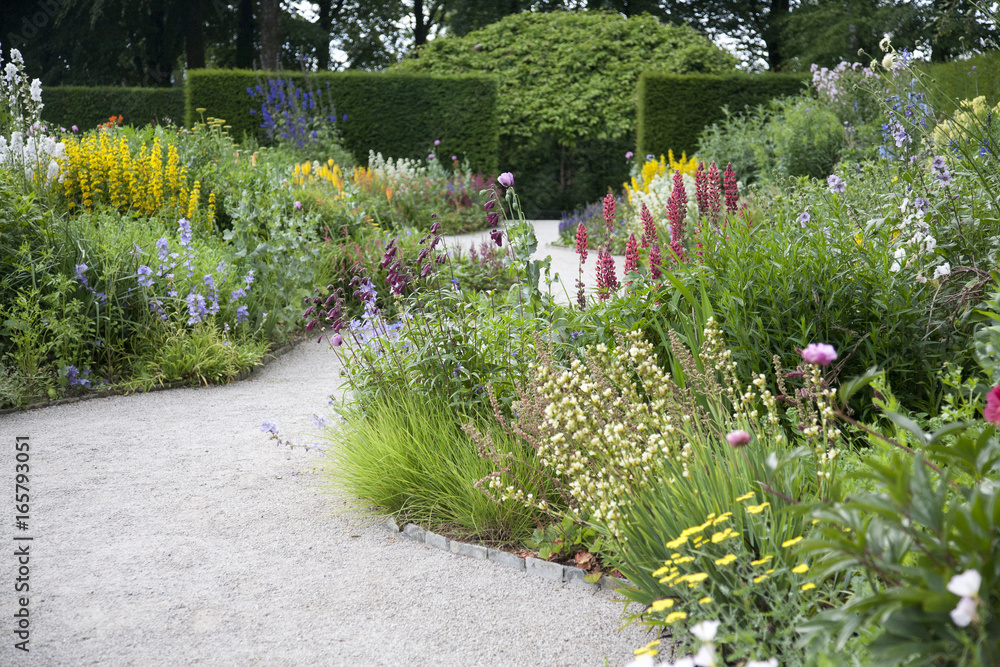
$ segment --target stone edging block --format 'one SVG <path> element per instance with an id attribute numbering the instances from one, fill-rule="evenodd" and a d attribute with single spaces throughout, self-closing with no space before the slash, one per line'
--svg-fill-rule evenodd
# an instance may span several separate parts
<path id="1" fill-rule="evenodd" d="M 389 518 L 382 524 L 389 530 L 432 547 L 458 555 L 480 560 L 487 560 L 552 581 L 570 584 L 594 590 L 617 591 L 619 587 L 629 584 L 628 580 L 603 575 L 597 583 L 587 582 L 584 577 L 588 574 L 585 570 L 533 557 L 522 558 L 508 552 L 479 545 L 455 541 L 429 531 L 415 524 L 408 523 L 401 529 L 394 518 Z"/>

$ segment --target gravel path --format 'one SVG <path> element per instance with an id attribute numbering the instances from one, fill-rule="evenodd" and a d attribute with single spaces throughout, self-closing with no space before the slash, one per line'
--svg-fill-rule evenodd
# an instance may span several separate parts
<path id="1" fill-rule="evenodd" d="M 551 292 L 559 302 L 565 303 L 576 297 L 576 281 L 579 275 L 579 259 L 573 248 L 553 245 L 559 238 L 559 220 L 535 220 L 534 224 L 538 246 L 536 252 L 532 255 L 532 259 L 543 259 L 547 255 L 551 256 L 553 277 L 557 274 L 562 284 L 554 283 L 551 288 Z M 449 247 L 460 247 L 465 253 L 473 242 L 478 244 L 489 240 L 489 230 L 461 235 L 444 237 Z M 584 269 L 584 281 L 587 294 L 596 290 L 596 276 L 597 250 L 590 250 Z M 624 256 L 614 256 L 617 276 L 622 279 L 624 266 Z"/>
<path id="2" fill-rule="evenodd" d="M 493 563 L 462 558 L 394 536 L 377 524 L 346 516 L 344 500 L 318 492 L 317 453 L 276 447 L 258 428 L 268 418 L 301 441 L 308 441 L 312 414 L 326 409 L 326 397 L 339 384 L 339 365 L 327 347 L 306 342 L 246 380 L 229 385 L 106 398 L 0 416 L 3 539 L 0 665 L 372 665 L 587 665 L 621 665 L 649 638 L 633 627 L 617 632 L 622 605 L 608 596 L 531 577 Z M 30 544 L 30 654 L 14 650 L 16 547 Z M 14 531 L 15 437 L 30 437 L 30 515 L 28 531 Z M 34 540 L 14 542 L 15 533 Z"/>

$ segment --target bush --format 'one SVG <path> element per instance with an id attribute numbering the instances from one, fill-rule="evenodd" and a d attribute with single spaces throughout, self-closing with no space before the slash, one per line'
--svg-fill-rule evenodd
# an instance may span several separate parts
<path id="1" fill-rule="evenodd" d="M 484 76 L 439 76 L 409 73 L 323 72 L 306 77 L 302 74 L 256 73 L 244 70 L 194 70 L 187 76 L 186 121 L 189 126 L 201 115 L 225 119 L 235 139 L 248 134 L 263 139 L 260 116 L 251 114 L 253 108 L 260 112 L 259 100 L 256 104 L 249 93 L 269 78 L 291 80 L 300 88 L 307 90 L 329 87 L 345 149 L 357 157 L 373 151 L 399 158 L 418 158 L 426 156 L 426 148 L 436 140 L 441 140 L 440 151 L 467 160 L 473 169 L 491 173 L 497 168 L 498 130 L 496 112 L 496 83 Z"/>
<path id="2" fill-rule="evenodd" d="M 668 151 L 694 153 L 699 135 L 704 128 L 726 117 L 722 107 L 727 107 L 735 113 L 741 113 L 747 107 L 755 107 L 777 97 L 797 94 L 805 88 L 808 79 L 805 75 L 779 74 L 754 75 L 736 74 L 726 76 L 700 75 L 681 76 L 659 72 L 645 72 L 638 80 L 637 141 L 637 154 L 664 154 Z"/>
<path id="3" fill-rule="evenodd" d="M 185 90 L 178 88 L 138 88 L 63 86 L 46 88 L 44 92 L 44 107 L 42 111 L 42 120 L 52 126 L 69 128 L 75 125 L 81 130 L 92 129 L 113 117 L 122 116 L 122 124 L 140 126 L 150 123 L 183 122 L 185 117 Z"/>

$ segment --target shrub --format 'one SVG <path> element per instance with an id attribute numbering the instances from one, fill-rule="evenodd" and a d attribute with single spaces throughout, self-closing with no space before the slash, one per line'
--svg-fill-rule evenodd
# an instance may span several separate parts
<path id="1" fill-rule="evenodd" d="M 142 126 L 151 123 L 182 123 L 185 117 L 185 91 L 181 88 L 131 88 L 109 87 L 57 86 L 45 89 L 45 106 L 42 112 L 42 120 L 51 126 L 69 128 L 75 125 L 81 130 L 92 129 L 107 122 L 109 118 L 121 116 L 124 125 Z"/>

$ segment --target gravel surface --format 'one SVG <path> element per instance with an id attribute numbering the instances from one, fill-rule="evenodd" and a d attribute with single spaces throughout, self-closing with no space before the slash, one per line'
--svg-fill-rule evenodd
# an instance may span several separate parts
<path id="1" fill-rule="evenodd" d="M 532 259 L 544 259 L 547 255 L 552 257 L 551 265 L 553 276 L 558 273 L 561 283 L 557 282 L 552 285 L 551 292 L 559 302 L 566 303 L 576 297 L 576 281 L 579 275 L 579 258 L 573 247 L 567 247 L 552 245 L 560 239 L 558 231 L 560 220 L 535 220 L 534 224 L 538 246 L 536 252 L 532 255 Z M 451 247 L 461 247 L 463 252 L 467 251 L 472 243 L 478 244 L 489 240 L 489 230 L 461 235 L 444 237 L 447 244 Z M 585 264 L 583 277 L 586 293 L 592 293 L 596 288 L 596 275 L 597 251 L 592 249 Z M 622 280 L 624 265 L 624 255 L 613 256 L 618 278 Z"/>
<path id="2" fill-rule="evenodd" d="M 649 637 L 632 627 L 619 631 L 622 604 L 609 595 L 545 581 L 492 563 L 459 557 L 393 535 L 374 521 L 348 516 L 344 499 L 321 493 L 317 452 L 275 446 L 258 428 L 268 418 L 300 442 L 310 441 L 311 415 L 326 410 L 328 394 L 338 386 L 340 369 L 331 350 L 307 341 L 244 381 L 225 386 L 194 388 L 95 400 L 0 416 L 4 542 L 1 575 L 0 665 L 377 665 L 588 665 L 622 665 Z M 30 543 L 30 654 L 15 650 L 13 582 L 18 575 L 14 548 Z M 30 437 L 30 529 L 16 531 L 13 504 L 16 435 Z M 34 537 L 32 542 L 14 542 L 15 535 Z"/>

